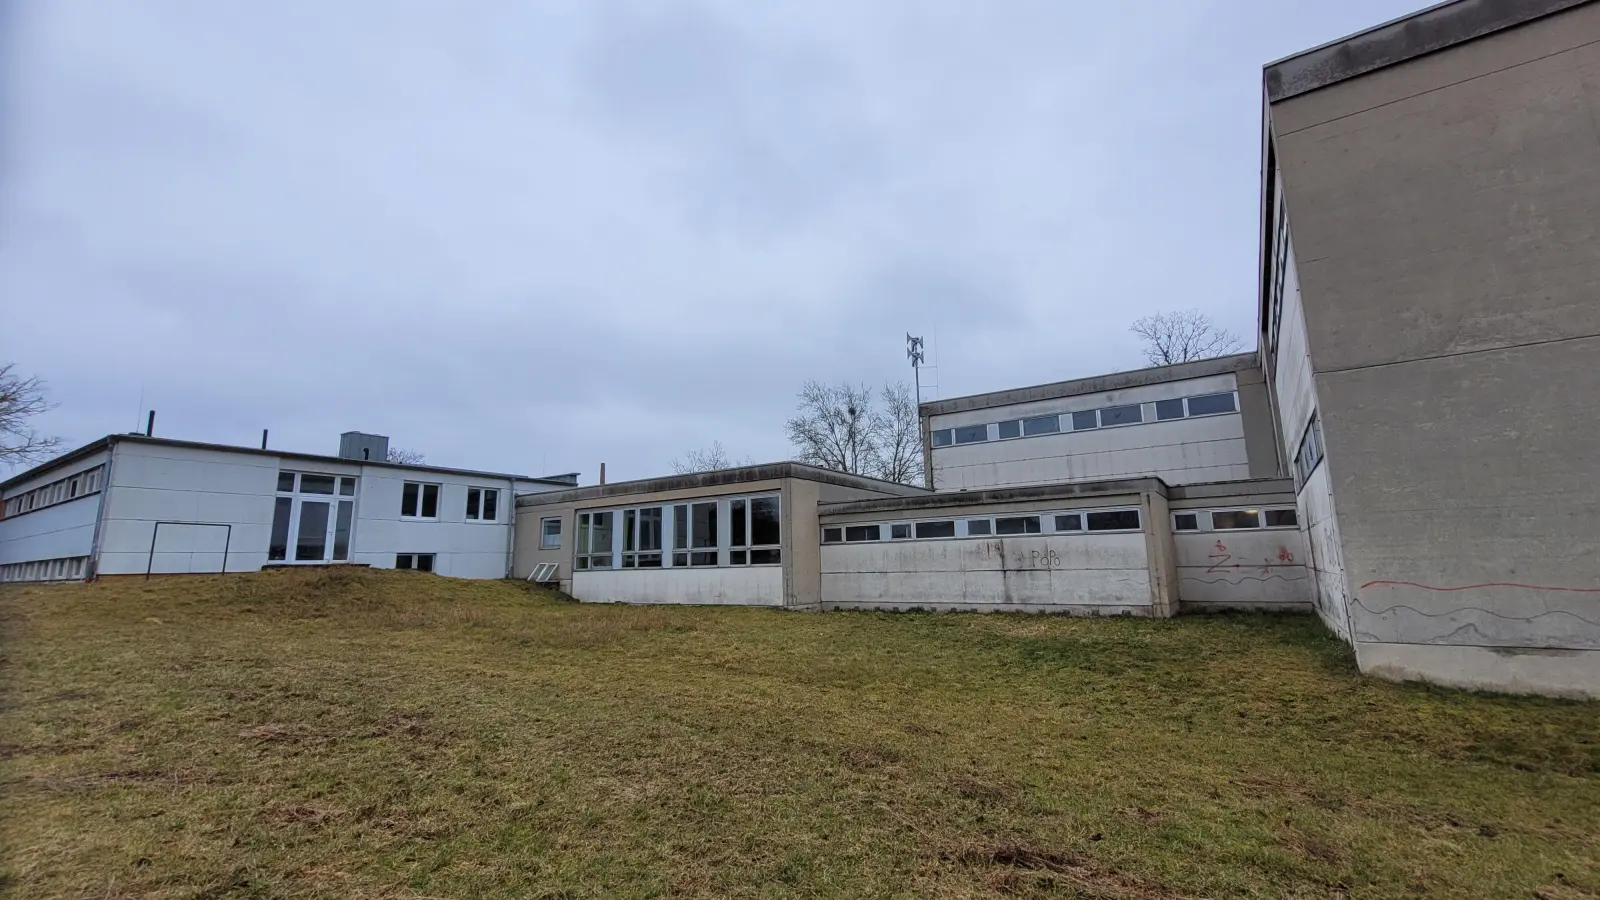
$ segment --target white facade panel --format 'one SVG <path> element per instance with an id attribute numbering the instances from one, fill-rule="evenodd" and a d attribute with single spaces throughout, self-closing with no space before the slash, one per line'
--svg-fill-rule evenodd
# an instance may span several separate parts
<path id="1" fill-rule="evenodd" d="M 97 493 L 45 508 L 0 520 L 0 565 L 30 561 L 90 556 L 95 523 L 103 494 Z M 48 483 L 58 477 L 53 475 L 40 483 Z"/>
<path id="2" fill-rule="evenodd" d="M 1314 589 L 1307 566 L 1304 537 L 1297 528 L 1211 532 L 1177 532 L 1174 537 L 1179 585 L 1179 598 L 1184 608 L 1312 609 Z"/>
<path id="3" fill-rule="evenodd" d="M 502 578 L 508 573 L 511 523 L 515 511 L 513 486 L 508 480 L 459 474 L 401 470 L 382 466 L 362 466 L 361 471 L 352 544 L 352 561 L 382 568 L 394 568 L 397 554 L 434 553 L 434 573 L 467 578 Z M 437 517 L 430 520 L 401 517 L 403 488 L 406 481 L 440 485 Z M 466 519 L 467 488 L 499 491 L 496 522 Z"/>
<path id="4" fill-rule="evenodd" d="M 825 608 L 899 608 L 1087 612 L 1150 614 L 1151 586 L 1145 537 L 1142 533 L 1094 535 L 1039 535 L 998 538 L 828 544 L 822 547 L 822 603 Z"/>
<path id="5" fill-rule="evenodd" d="M 784 568 L 775 566 L 681 568 L 576 572 L 572 574 L 570 592 L 574 598 L 587 602 L 618 602 L 638 604 L 678 604 L 784 606 Z"/>

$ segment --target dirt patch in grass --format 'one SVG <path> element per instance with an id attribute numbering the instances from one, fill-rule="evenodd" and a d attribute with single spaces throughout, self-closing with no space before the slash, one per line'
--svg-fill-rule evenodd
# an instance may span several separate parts
<path id="1" fill-rule="evenodd" d="M 765 609 L 582 606 L 521 585 L 364 570 L 297 570 L 250 575 L 0 589 L 0 894 L 21 897 L 985 897 L 1593 897 L 1600 883 L 1600 706 L 1467 693 L 1358 678 L 1346 649 L 1307 617 L 1221 615 L 1161 622 L 1016 616 L 795 614 Z"/>

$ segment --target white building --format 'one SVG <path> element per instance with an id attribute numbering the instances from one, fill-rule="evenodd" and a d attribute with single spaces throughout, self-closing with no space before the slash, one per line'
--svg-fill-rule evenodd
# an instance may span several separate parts
<path id="1" fill-rule="evenodd" d="M 108 436 L 0 483 L 0 581 L 64 580 L 116 574 L 229 572 L 254 571 L 267 566 L 342 563 L 420 569 L 458 577 L 499 579 L 510 570 L 516 495 L 572 487 L 577 475 L 543 478 L 385 462 L 387 438 L 351 432 L 345 436 L 340 457 L 181 441 L 135 434 Z"/>

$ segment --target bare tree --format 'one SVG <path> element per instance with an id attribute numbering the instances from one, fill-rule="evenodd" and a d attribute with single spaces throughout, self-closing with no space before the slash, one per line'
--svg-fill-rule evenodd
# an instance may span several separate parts
<path id="1" fill-rule="evenodd" d="M 680 457 L 672 461 L 670 465 L 675 474 L 685 474 L 735 468 L 754 465 L 754 460 L 747 456 L 736 459 L 731 458 L 719 440 L 714 442 L 708 447 L 690 450 Z"/>
<path id="2" fill-rule="evenodd" d="M 406 465 L 425 465 L 425 456 L 421 452 L 395 447 L 390 447 L 387 452 L 387 462 Z"/>
<path id="3" fill-rule="evenodd" d="M 923 482 L 924 464 L 919 410 L 910 388 L 903 382 L 885 385 L 879 393 L 881 406 L 872 412 L 872 425 L 874 452 L 873 476 L 901 484 L 916 485 Z"/>
<path id="4" fill-rule="evenodd" d="M 1226 355 L 1241 351 L 1244 342 L 1236 335 L 1220 327 L 1206 314 L 1198 310 L 1184 310 L 1151 315 L 1138 320 L 1129 328 L 1143 340 L 1145 355 L 1150 364 L 1155 366 L 1176 364 Z"/>
<path id="5" fill-rule="evenodd" d="M 52 455 L 59 449 L 61 442 L 58 437 L 42 436 L 31 427 L 29 420 L 55 407 L 45 399 L 45 384 L 36 377 L 25 378 L 14 372 L 14 364 L 0 364 L 0 463 L 10 465 L 40 461 Z"/>
<path id="6" fill-rule="evenodd" d="M 816 381 L 806 381 L 800 392 L 796 415 L 787 421 L 787 431 L 798 460 L 819 467 L 854 474 L 871 474 L 875 463 L 875 451 L 872 409 L 873 395 L 869 388 L 845 383 L 830 386 Z"/>

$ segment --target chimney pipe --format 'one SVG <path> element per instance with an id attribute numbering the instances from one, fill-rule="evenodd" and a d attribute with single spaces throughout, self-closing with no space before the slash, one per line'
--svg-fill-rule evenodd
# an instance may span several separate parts
<path id="1" fill-rule="evenodd" d="M 370 460 L 370 448 L 366 447 L 362 447 L 362 459 L 365 461 Z"/>
<path id="2" fill-rule="evenodd" d="M 599 476 L 599 484 L 603 486 L 606 482 L 606 465 L 603 461 L 600 465 Z"/>
<path id="3" fill-rule="evenodd" d="M 263 429 L 261 439 L 261 449 L 267 449 L 268 441 L 268 429 Z"/>
<path id="4" fill-rule="evenodd" d="M 153 424 L 155 420 L 156 411 L 152 409 L 148 414 L 145 436 L 153 436 Z"/>

